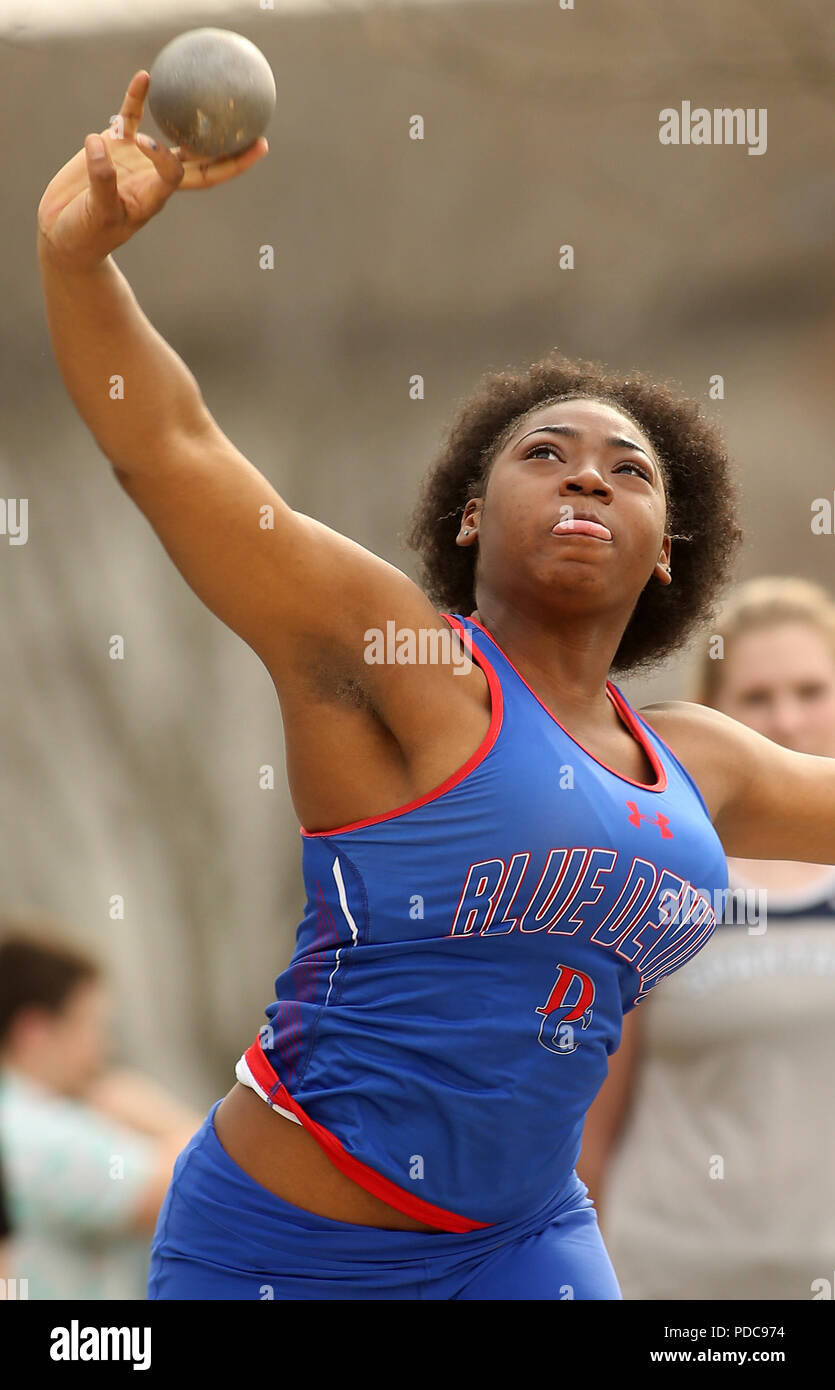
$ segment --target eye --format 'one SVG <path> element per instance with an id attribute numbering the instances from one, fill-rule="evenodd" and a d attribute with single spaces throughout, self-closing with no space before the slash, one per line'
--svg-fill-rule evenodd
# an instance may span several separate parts
<path id="1" fill-rule="evenodd" d="M 822 682 L 808 682 L 799 687 L 798 693 L 803 700 L 812 700 L 817 699 L 826 693 L 827 686 Z"/>
<path id="2" fill-rule="evenodd" d="M 530 458 L 544 450 L 549 452 L 559 458 L 559 453 L 555 446 L 549 443 L 542 443 L 533 447 L 526 452 L 524 458 Z"/>
<path id="3" fill-rule="evenodd" d="M 742 695 L 742 703 L 749 705 L 765 705 L 770 699 L 770 693 L 767 689 L 761 688 L 753 688 Z"/>
<path id="4" fill-rule="evenodd" d="M 523 457 L 527 459 L 548 454 L 559 459 L 562 457 L 557 447 L 550 443 L 543 442 L 527 450 Z M 652 476 L 648 468 L 636 462 L 628 461 L 613 471 L 619 472 L 629 469 L 648 482 L 652 483 Z"/>
<path id="5" fill-rule="evenodd" d="M 620 472 L 630 468 L 635 471 L 638 475 L 643 477 L 646 481 L 651 482 L 651 476 L 648 470 L 643 466 L 637 463 L 631 462 L 626 462 L 613 471 Z"/>

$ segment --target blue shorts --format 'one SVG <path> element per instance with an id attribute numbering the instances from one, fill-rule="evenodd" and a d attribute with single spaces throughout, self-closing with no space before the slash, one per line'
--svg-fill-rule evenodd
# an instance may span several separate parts
<path id="1" fill-rule="evenodd" d="M 177 1158 L 152 1242 L 148 1298 L 154 1300 L 615 1300 L 623 1297 L 598 1228 L 596 1210 L 575 1172 L 566 1185 L 525 1220 L 501 1223 L 466 1234 L 394 1230 L 344 1223 L 307 1212 L 270 1193 L 233 1162 L 221 1145 L 213 1125 L 217 1100 L 199 1130 Z"/>

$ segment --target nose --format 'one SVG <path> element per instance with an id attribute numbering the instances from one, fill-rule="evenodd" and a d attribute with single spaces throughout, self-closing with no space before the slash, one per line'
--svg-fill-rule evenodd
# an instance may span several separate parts
<path id="1" fill-rule="evenodd" d="M 578 466 L 570 473 L 564 475 L 560 484 L 560 493 L 568 495 L 574 493 L 584 494 L 589 493 L 608 499 L 613 495 L 611 487 L 597 467 L 590 460 L 583 464 Z"/>
<path id="2" fill-rule="evenodd" d="M 795 750 L 803 743 L 804 727 L 804 711 L 800 703 L 788 695 L 774 698 L 768 713 L 766 736 L 783 746 Z"/>

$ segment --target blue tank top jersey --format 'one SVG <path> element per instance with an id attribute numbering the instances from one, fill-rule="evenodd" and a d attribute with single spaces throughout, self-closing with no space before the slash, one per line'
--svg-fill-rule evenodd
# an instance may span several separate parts
<path id="1" fill-rule="evenodd" d="M 647 785 L 614 771 L 581 746 L 550 713 L 478 621 L 444 614 L 488 679 L 492 703 L 491 725 L 480 747 L 457 772 L 427 795 L 391 813 L 324 833 L 301 832 L 307 902 L 290 965 L 276 980 L 276 1000 L 266 1010 L 268 1021 L 239 1063 L 237 1074 L 284 1114 L 305 1125 L 338 1168 L 391 1206 L 442 1231 L 464 1232 L 526 1215 L 568 1181 L 579 1155 L 584 1117 L 608 1072 L 608 1057 L 619 1045 L 623 1015 L 708 942 L 728 887 L 726 857 L 697 787 L 662 739 L 638 716 L 615 685 L 607 682 L 607 696 L 653 765 L 654 781 Z"/>

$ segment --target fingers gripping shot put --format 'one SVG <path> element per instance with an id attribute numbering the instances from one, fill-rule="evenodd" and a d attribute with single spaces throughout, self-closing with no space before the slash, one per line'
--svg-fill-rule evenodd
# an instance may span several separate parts
<path id="1" fill-rule="evenodd" d="M 139 130 L 150 79 L 149 72 L 140 69 L 129 84 L 119 114 L 118 125 L 87 136 L 82 149 L 61 168 L 44 193 L 38 211 L 39 247 L 56 269 L 74 272 L 101 269 L 110 253 L 124 243 L 166 204 L 173 191 L 207 190 L 245 172 L 268 152 L 268 143 L 262 136 L 244 150 L 224 158 L 188 160 L 178 147 L 167 148 Z"/>
<path id="2" fill-rule="evenodd" d="M 268 153 L 265 138 L 214 160 L 152 143 L 139 132 L 150 74 L 133 77 L 122 104 L 122 138 L 92 134 L 48 184 L 38 208 L 38 253 L 49 332 L 66 387 L 122 488 L 146 517 L 194 593 L 260 657 L 279 695 L 307 898 L 291 961 L 278 977 L 264 1027 L 238 1058 L 232 1085 L 179 1156 L 153 1241 L 148 1297 L 160 1299 L 302 1299 L 619 1299 L 620 1291 L 585 1187 L 575 1172 L 585 1114 L 604 1079 L 626 1015 L 710 941 L 727 878 L 726 855 L 826 863 L 835 843 L 835 768 L 830 759 L 791 752 L 718 711 L 674 700 L 635 710 L 613 680 L 676 651 L 705 619 L 728 576 L 740 535 L 725 445 L 699 408 L 660 383 L 553 352 L 524 370 L 488 373 L 459 411 L 424 483 L 409 537 L 421 560 L 424 587 L 362 546 L 293 508 L 217 426 L 189 369 L 149 323 L 112 256 L 180 191 L 206 190 L 248 171 Z M 365 662 L 366 632 L 389 624 L 451 642 L 470 662 Z M 131 387 L 114 412 L 101 388 L 117 360 Z M 273 530 L 258 527 L 264 507 L 272 508 Z M 198 205 L 211 235 L 212 202 Z"/>

